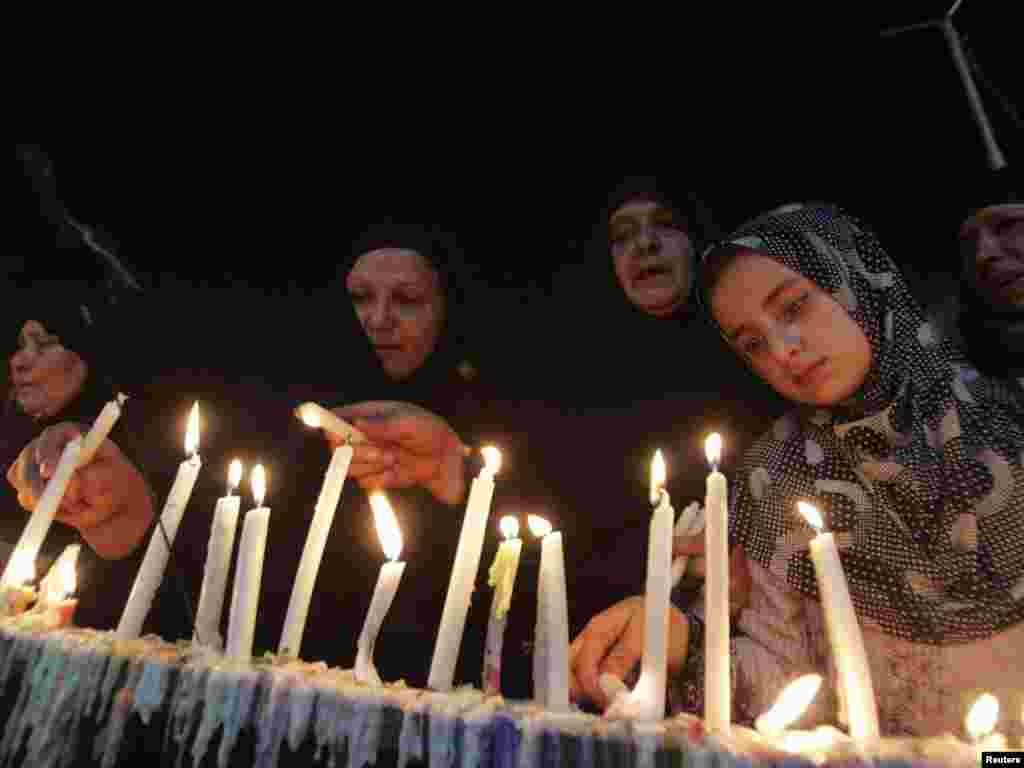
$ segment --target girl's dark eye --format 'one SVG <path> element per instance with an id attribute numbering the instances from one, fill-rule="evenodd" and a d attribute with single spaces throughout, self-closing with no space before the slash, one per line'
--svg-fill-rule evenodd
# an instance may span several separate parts
<path id="1" fill-rule="evenodd" d="M 757 336 L 752 336 L 743 340 L 740 346 L 743 353 L 750 357 L 754 357 L 763 349 L 764 343 L 763 337 Z"/>
<path id="2" fill-rule="evenodd" d="M 368 300 L 368 294 L 359 292 L 350 292 L 350 299 L 353 304 L 362 304 Z"/>
<path id="3" fill-rule="evenodd" d="M 423 297 L 416 295 L 416 296 L 405 294 L 397 294 L 395 298 L 399 304 L 406 305 L 416 305 L 423 302 Z"/>

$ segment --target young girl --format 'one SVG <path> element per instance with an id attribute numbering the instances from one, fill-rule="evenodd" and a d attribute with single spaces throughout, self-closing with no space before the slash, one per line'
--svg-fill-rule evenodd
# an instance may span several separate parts
<path id="1" fill-rule="evenodd" d="M 750 719 L 768 708 L 785 684 L 805 671 L 818 671 L 834 682 L 834 668 L 807 546 L 814 533 L 797 512 L 798 499 L 816 503 L 836 537 L 868 653 L 883 732 L 921 735 L 961 730 L 964 714 L 978 692 L 990 689 L 1003 700 L 1003 731 L 1019 732 L 1024 665 L 1024 408 L 1014 394 L 979 373 L 923 319 L 898 270 L 868 229 L 830 205 L 785 206 L 752 221 L 706 255 L 702 288 L 715 323 L 728 343 L 760 376 L 799 407 L 781 420 L 746 454 L 734 491 L 730 533 L 749 558 L 753 587 L 750 604 L 737 621 L 745 636 L 733 642 L 736 719 Z M 703 643 L 699 623 L 690 618 L 689 653 L 681 681 L 690 707 L 700 706 Z M 835 697 L 819 696 L 817 718 L 836 719 Z"/>

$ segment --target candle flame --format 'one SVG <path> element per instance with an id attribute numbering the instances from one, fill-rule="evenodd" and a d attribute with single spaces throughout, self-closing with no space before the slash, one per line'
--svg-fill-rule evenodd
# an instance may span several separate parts
<path id="1" fill-rule="evenodd" d="M 321 420 L 319 411 L 315 405 L 311 403 L 307 403 L 299 407 L 299 418 L 309 427 L 314 429 L 321 427 Z"/>
<path id="2" fill-rule="evenodd" d="M 822 676 L 815 674 L 809 674 L 799 678 L 787 686 L 770 709 L 756 720 L 757 729 L 763 733 L 776 733 L 786 728 L 801 717 L 814 699 L 823 681 Z"/>
<path id="3" fill-rule="evenodd" d="M 536 515 L 528 514 L 528 526 L 532 534 L 537 537 L 541 538 L 551 533 L 553 529 L 551 524 L 545 519 Z"/>
<path id="4" fill-rule="evenodd" d="M 386 496 L 381 492 L 374 492 L 370 497 L 370 503 L 374 513 L 375 525 L 386 557 L 391 561 L 395 561 L 400 557 L 402 546 L 402 540 L 400 528 L 393 510 Z"/>
<path id="5" fill-rule="evenodd" d="M 76 544 L 67 546 L 51 567 L 49 571 L 40 584 L 40 592 L 44 594 L 49 601 L 56 602 L 65 599 L 77 590 L 77 581 L 76 568 L 81 546 Z"/>
<path id="6" fill-rule="evenodd" d="M 186 455 L 190 456 L 197 453 L 199 440 L 199 415 L 198 402 L 195 402 L 189 416 L 188 421 L 185 440 L 185 449 Z"/>
<path id="7" fill-rule="evenodd" d="M 257 507 L 262 507 L 266 492 L 266 473 L 262 464 L 257 464 L 253 469 L 251 473 L 251 483 L 252 491 L 255 501 Z"/>
<path id="8" fill-rule="evenodd" d="M 967 715 L 965 722 L 966 729 L 973 740 L 979 740 L 993 731 L 999 718 L 999 703 L 997 698 L 989 692 L 978 696 Z"/>
<path id="9" fill-rule="evenodd" d="M 517 537 L 519 533 L 519 521 L 515 516 L 507 515 L 501 518 L 499 525 L 501 531 L 505 539 L 508 540 Z"/>
<path id="10" fill-rule="evenodd" d="M 705 439 L 705 452 L 709 463 L 713 466 L 717 467 L 721 460 L 722 450 L 722 438 L 720 434 L 716 433 L 712 433 Z"/>
<path id="11" fill-rule="evenodd" d="M 654 505 L 658 504 L 660 496 L 660 490 L 665 486 L 667 471 L 665 461 L 662 453 L 660 449 L 656 450 L 651 464 L 650 481 L 650 503 Z"/>
<path id="12" fill-rule="evenodd" d="M 241 461 L 237 459 L 234 459 L 229 466 L 228 481 L 229 486 L 232 490 L 237 489 L 240 483 L 243 471 L 243 466 Z"/>
<path id="13" fill-rule="evenodd" d="M 824 527 L 824 522 L 817 508 L 813 505 L 807 502 L 799 501 L 797 505 L 799 512 L 805 519 L 816 531 L 821 532 Z"/>
<path id="14" fill-rule="evenodd" d="M 33 580 L 35 577 L 35 559 L 27 552 L 23 550 L 17 550 L 11 557 L 11 565 L 10 572 L 13 585 L 21 585 Z"/>
<path id="15" fill-rule="evenodd" d="M 495 446 L 484 446 L 481 450 L 487 469 L 493 474 L 497 474 L 500 469 L 502 459 L 500 451 Z"/>

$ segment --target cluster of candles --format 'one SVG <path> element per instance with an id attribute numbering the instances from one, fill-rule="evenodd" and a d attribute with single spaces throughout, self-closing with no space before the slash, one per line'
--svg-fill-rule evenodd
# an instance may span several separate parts
<path id="1" fill-rule="evenodd" d="M 799 512 L 818 533 L 809 544 L 838 675 L 838 692 L 845 704 L 850 736 L 828 727 L 809 732 L 785 730 L 811 704 L 822 678 L 809 675 L 794 682 L 756 723 L 759 740 L 792 751 L 811 752 L 850 739 L 867 748 L 879 742 L 878 716 L 866 653 L 834 537 L 813 505 L 800 501 Z M 664 718 L 666 700 L 670 593 L 683 564 L 671 562 L 673 532 L 700 530 L 689 508 L 678 523 L 665 485 L 667 470 L 659 450 L 651 465 L 650 504 L 654 507 L 650 525 L 645 598 L 645 639 L 639 680 L 633 690 L 611 680 L 608 715 L 643 720 Z M 728 482 L 718 468 L 722 453 L 722 437 L 712 433 L 704 443 L 709 464 L 703 518 L 705 545 L 705 729 L 726 739 L 743 735 L 730 724 Z M 485 464 L 471 484 L 427 684 L 438 692 L 450 690 L 479 565 L 501 458 L 497 448 L 482 448 Z M 569 711 L 569 625 L 562 535 L 540 516 L 528 515 L 529 529 L 542 541 L 533 662 L 535 700 L 551 711 Z M 366 437 L 320 405 L 305 403 L 295 413 L 310 427 L 321 428 L 343 441 L 334 451 L 319 496 L 296 575 L 278 651 L 283 656 L 298 656 L 316 576 L 353 454 L 353 446 Z M 1 577 L 3 614 L 18 613 L 33 600 L 34 562 L 74 470 L 91 458 L 120 415 L 123 395 L 107 405 L 87 435 L 69 442 Z M 185 441 L 186 459 L 180 465 L 115 634 L 124 640 L 138 637 L 164 573 L 173 541 L 200 471 L 198 403 L 191 409 Z M 240 661 L 251 657 L 270 510 L 263 506 L 267 480 L 259 464 L 250 475 L 256 506 L 246 514 L 238 554 L 225 654 Z M 237 460 L 230 465 L 227 494 L 216 502 L 193 640 L 216 648 L 240 504 L 236 493 L 243 471 Z M 381 685 L 372 657 L 376 639 L 405 570 L 400 527 L 385 494 L 376 491 L 369 498 L 385 557 L 358 642 L 354 674 L 363 683 Z M 522 549 L 517 518 L 508 515 L 499 522 L 504 537 L 489 570 L 488 582 L 494 589 L 483 662 L 483 682 L 487 693 L 500 694 L 502 640 Z M 48 626 L 66 626 L 74 609 L 76 546 L 62 554 L 40 586 L 43 597 L 37 602 Z M 979 749 L 1005 748 L 1005 739 L 991 733 L 998 716 L 998 702 L 987 693 L 973 706 L 965 724 Z"/>

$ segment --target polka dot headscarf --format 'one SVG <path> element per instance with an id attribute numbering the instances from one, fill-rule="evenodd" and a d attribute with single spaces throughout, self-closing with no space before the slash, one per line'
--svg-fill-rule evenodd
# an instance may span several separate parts
<path id="1" fill-rule="evenodd" d="M 804 594 L 817 598 L 817 585 L 807 546 L 815 534 L 797 512 L 797 500 L 814 501 L 835 534 L 860 620 L 902 639 L 931 644 L 958 643 L 981 639 L 1024 619 L 1024 407 L 1004 385 L 980 375 L 925 319 L 898 270 L 869 230 L 831 205 L 788 205 L 745 224 L 722 245 L 745 247 L 776 260 L 809 279 L 841 304 L 871 340 L 873 365 L 859 393 L 831 409 L 799 409 L 779 420 L 745 456 L 732 499 L 731 532 L 750 556 Z"/>

